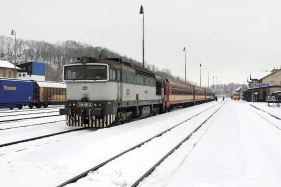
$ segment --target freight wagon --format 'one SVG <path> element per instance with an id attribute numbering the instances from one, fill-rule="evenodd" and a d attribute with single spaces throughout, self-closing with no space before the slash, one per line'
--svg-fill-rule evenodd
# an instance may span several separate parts
<path id="1" fill-rule="evenodd" d="M 36 108 L 40 108 L 43 106 L 44 108 L 48 107 L 48 105 L 63 105 L 66 99 L 66 84 L 64 83 L 49 82 L 41 81 L 43 82 L 36 81 L 38 82 L 34 82 L 34 96 L 33 103 L 28 106 L 32 109 L 34 105 Z"/>
<path id="2" fill-rule="evenodd" d="M 14 80 L 12 79 L 0 79 L 0 87 L 1 85 L 0 92 L 0 108 L 11 108 L 9 109 L 17 108 L 22 109 L 22 107 L 26 105 L 30 105 L 33 101 L 33 81 Z"/>
<path id="3" fill-rule="evenodd" d="M 0 108 L 9 108 L 11 109 L 16 108 L 21 109 L 25 106 L 29 106 L 31 108 L 35 107 L 38 108 L 44 107 L 45 109 L 49 105 L 57 105 L 64 104 L 66 97 L 66 85 L 63 83 L 49 82 L 41 81 L 43 82 L 35 81 L 30 81 L 15 79 L 0 79 L 0 87 L 1 85 L 0 94 Z"/>

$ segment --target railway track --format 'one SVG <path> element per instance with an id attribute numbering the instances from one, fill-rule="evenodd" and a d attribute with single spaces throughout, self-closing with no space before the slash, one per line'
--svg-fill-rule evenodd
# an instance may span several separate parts
<path id="1" fill-rule="evenodd" d="M 255 113 L 265 120 L 270 124 L 277 128 L 277 129 L 281 130 L 281 127 L 280 127 L 273 123 L 269 120 L 265 118 L 265 117 L 258 113 L 259 112 L 254 111 Z M 280 118 L 265 111 L 257 107 L 250 104 L 250 106 L 251 106 L 256 109 L 265 113 L 277 119 L 277 120 L 281 120 Z"/>
<path id="2" fill-rule="evenodd" d="M 44 114 L 57 112 L 59 112 L 55 110 L 53 111 L 42 111 L 44 112 L 38 111 L 33 113 L 29 113 L 17 114 L 10 114 L 12 115 L 8 114 L 2 115 L 0 113 L 0 119 L 6 117 L 10 117 L 19 116 L 20 115 L 21 116 L 32 115 L 40 113 L 38 114 Z"/>
<path id="3" fill-rule="evenodd" d="M 7 120 L 3 119 L 5 120 L 1 119 L 3 120 L 0 119 L 0 124 L 12 122 L 26 120 L 31 119 L 35 119 L 47 117 L 51 117 L 50 116 L 50 115 L 43 115 L 41 116 L 24 117 L 18 116 L 17 115 L 18 119 L 5 119 Z M 55 112 L 49 112 L 49 114 L 54 113 L 54 115 L 51 115 L 53 117 L 56 116 L 60 116 L 57 111 L 53 111 Z"/>
<path id="4" fill-rule="evenodd" d="M 85 130 L 87 128 L 79 128 L 77 129 L 73 129 L 65 131 L 63 131 L 55 133 L 48 134 L 40 136 L 30 138 L 22 140 L 15 141 L 7 143 L 1 144 L 0 143 L 0 148 L 3 147 L 9 146 L 22 143 L 32 141 L 41 139 L 50 137 L 58 135 L 72 132 L 77 131 Z"/>
<path id="5" fill-rule="evenodd" d="M 196 122 L 197 118 L 196 119 L 197 116 L 207 114 L 204 112 L 210 112 L 207 110 L 209 110 L 218 105 L 218 104 L 204 110 L 177 124 L 170 128 L 163 131 L 152 137 L 151 137 L 144 141 L 118 154 L 108 159 L 107 160 L 96 165 L 90 169 L 66 181 L 59 185 L 58 186 L 58 187 L 62 187 L 69 184 L 73 183 L 86 176 L 89 172 L 93 172 L 109 164 L 116 159 L 117 159 L 124 156 L 130 152 L 134 150 L 141 149 L 146 146 L 150 144 L 154 141 L 161 138 L 165 137 L 170 136 L 171 133 L 175 133 L 182 132 L 180 128 L 183 126 L 187 126 L 188 125 L 184 123 L 186 122 Z M 202 126 L 204 124 L 225 104 L 225 102 L 222 104 L 209 114 L 208 115 L 204 120 L 198 124 L 196 124 L 192 130 L 187 134 L 185 136 L 181 141 L 175 143 L 169 151 L 168 151 L 147 170 L 137 179 L 129 186 L 137 186 L 139 183 L 141 181 L 146 177 L 160 164 L 170 155 L 186 141 L 192 136 L 192 134 L 199 130 Z M 161 143 L 156 145 L 161 145 L 165 146 L 165 143 Z M 126 186 L 128 185 L 127 183 Z"/>
<path id="6" fill-rule="evenodd" d="M 30 108 L 22 109 L 14 110 L 0 109 L 0 116 L 1 114 L 14 113 L 20 113 L 34 111 L 38 112 L 39 111 L 43 111 L 54 110 L 64 107 L 62 106 L 56 106 L 54 107 L 46 108 L 42 108 L 28 109 Z"/>
<path id="7" fill-rule="evenodd" d="M 20 128 L 30 127 L 34 126 L 38 126 L 52 123 L 56 123 L 66 121 L 64 120 L 57 120 L 55 121 L 48 122 L 42 123 L 37 123 L 28 125 L 24 125 L 11 127 L 1 128 L 0 126 L 0 130 L 8 130 Z"/>
<path id="8" fill-rule="evenodd" d="M 264 112 L 275 118 L 279 120 L 281 120 L 281 118 L 278 117 L 270 113 L 255 106 L 250 104 L 251 107 L 252 105 L 252 107 Z"/>

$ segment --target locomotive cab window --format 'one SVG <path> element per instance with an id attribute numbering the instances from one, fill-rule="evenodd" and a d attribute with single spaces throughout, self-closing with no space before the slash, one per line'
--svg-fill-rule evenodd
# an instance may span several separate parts
<path id="1" fill-rule="evenodd" d="M 77 66 L 66 66 L 64 70 L 64 79 L 67 80 L 107 80 L 107 66 L 103 65 L 89 65 L 85 66 L 83 65 L 79 65 Z"/>

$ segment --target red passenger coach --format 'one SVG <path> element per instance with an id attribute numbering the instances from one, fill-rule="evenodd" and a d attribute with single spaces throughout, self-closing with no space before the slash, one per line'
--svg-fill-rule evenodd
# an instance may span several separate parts
<path id="1" fill-rule="evenodd" d="M 189 106 L 194 105 L 195 101 L 194 92 L 194 86 L 186 83 L 182 83 L 169 78 L 167 78 L 164 86 L 165 104 L 165 105 L 168 110 L 173 108 L 181 106 L 185 107 Z"/>
<path id="2" fill-rule="evenodd" d="M 211 90 L 203 88 L 204 87 L 195 86 L 188 83 L 183 83 L 169 78 L 165 78 L 164 91 L 164 93 L 165 105 L 168 111 L 174 108 L 182 106 L 182 107 L 186 107 L 201 103 L 207 102 L 212 100 L 211 98 L 211 94 L 212 94 Z"/>

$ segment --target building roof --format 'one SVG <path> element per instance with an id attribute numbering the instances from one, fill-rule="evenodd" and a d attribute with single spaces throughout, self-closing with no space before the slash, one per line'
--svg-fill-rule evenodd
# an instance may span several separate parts
<path id="1" fill-rule="evenodd" d="M 249 80 L 259 80 L 272 73 L 270 72 L 251 72 Z"/>
<path id="2" fill-rule="evenodd" d="M 15 65 L 7 61 L 4 61 L 0 60 L 0 67 L 7 68 L 11 68 L 9 69 L 15 68 Z M 19 69 L 17 66 L 16 69 Z"/>

